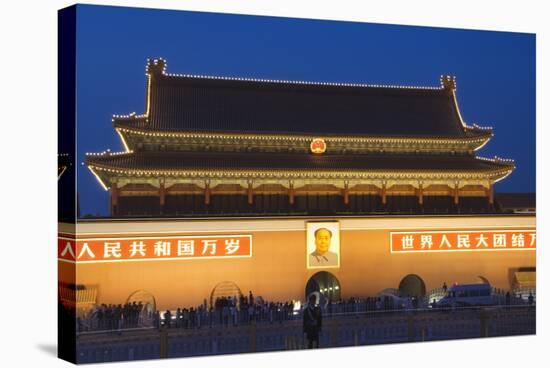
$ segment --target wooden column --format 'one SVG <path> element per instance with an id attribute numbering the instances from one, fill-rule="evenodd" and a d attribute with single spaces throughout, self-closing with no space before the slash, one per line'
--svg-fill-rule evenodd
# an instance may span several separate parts
<path id="1" fill-rule="evenodd" d="M 344 199 L 344 204 L 347 205 L 349 204 L 349 184 L 346 182 L 345 181 L 343 193 Z"/>
<path id="2" fill-rule="evenodd" d="M 290 182 L 288 191 L 289 199 L 289 204 L 292 205 L 294 204 L 295 198 L 295 193 L 294 184 L 291 182 Z"/>
<path id="3" fill-rule="evenodd" d="M 159 197 L 160 209 L 161 213 L 164 213 L 165 202 L 165 198 L 166 192 L 164 180 L 160 182 L 159 191 Z"/>
<path id="4" fill-rule="evenodd" d="M 420 205 L 423 205 L 423 184 L 421 183 L 419 184 L 418 195 L 418 201 Z"/>
<path id="5" fill-rule="evenodd" d="M 458 182 L 455 183 L 454 192 L 454 204 L 457 205 L 459 204 L 459 195 Z"/>
<path id="6" fill-rule="evenodd" d="M 253 184 L 252 181 L 249 181 L 248 184 L 247 192 L 248 200 L 248 204 L 251 205 L 253 204 L 254 194 L 253 188 Z"/>
<path id="7" fill-rule="evenodd" d="M 210 203 L 210 197 L 211 193 L 210 184 L 209 182 L 206 182 L 205 185 L 204 193 L 205 197 L 205 205 L 209 205 Z"/>
<path id="8" fill-rule="evenodd" d="M 110 200 L 111 204 L 110 208 L 111 212 L 111 216 L 116 216 L 118 213 L 118 208 L 117 210 L 118 204 L 119 190 L 116 182 L 113 182 L 111 186 L 111 193 Z"/>
<path id="9" fill-rule="evenodd" d="M 386 195 L 387 189 L 385 181 L 382 185 L 381 195 L 382 197 L 382 204 L 385 205 L 386 205 L 387 201 L 387 197 Z"/>
<path id="10" fill-rule="evenodd" d="M 494 189 L 493 184 L 490 184 L 489 189 L 487 189 L 487 194 L 489 201 L 489 202 L 492 206 L 494 203 Z"/>

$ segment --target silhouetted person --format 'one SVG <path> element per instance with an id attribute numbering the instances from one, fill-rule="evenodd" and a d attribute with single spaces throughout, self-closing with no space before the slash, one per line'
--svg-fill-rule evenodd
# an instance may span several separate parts
<path id="1" fill-rule="evenodd" d="M 143 310 L 144 307 L 142 302 L 140 300 L 137 305 L 136 322 L 137 325 L 141 325 L 141 314 Z"/>
<path id="2" fill-rule="evenodd" d="M 98 327 L 100 330 L 104 328 L 104 303 L 97 311 Z"/>
<path id="3" fill-rule="evenodd" d="M 444 282 L 442 288 L 445 294 L 447 291 L 447 287 L 448 289 L 446 282 Z"/>
<path id="4" fill-rule="evenodd" d="M 214 310 L 211 306 L 209 310 L 209 316 L 208 314 L 209 320 L 209 328 L 212 328 L 213 324 L 214 312 Z"/>
<path id="5" fill-rule="evenodd" d="M 303 316 L 303 330 L 305 334 L 308 341 L 308 349 L 317 348 L 319 347 L 319 333 L 321 332 L 322 324 L 322 312 L 319 306 L 316 306 L 317 299 L 316 295 L 312 294 L 309 298 L 308 306 L 304 309 Z"/>
<path id="6" fill-rule="evenodd" d="M 170 311 L 168 309 L 164 314 L 164 323 L 166 328 L 170 328 L 171 324 L 171 318 L 172 316 Z"/>
<path id="7" fill-rule="evenodd" d="M 528 298 L 528 303 L 529 305 L 533 305 L 534 301 L 534 298 L 531 292 L 530 291 Z"/>
<path id="8" fill-rule="evenodd" d="M 176 312 L 176 316 L 175 327 L 178 328 L 182 327 L 183 315 L 181 308 L 177 308 Z"/>
<path id="9" fill-rule="evenodd" d="M 137 314 L 137 309 L 138 307 L 135 301 L 133 301 L 131 307 L 131 311 L 132 327 L 137 327 L 137 323 L 138 319 Z"/>
<path id="10" fill-rule="evenodd" d="M 153 321 L 154 325 L 158 330 L 160 327 L 160 314 L 158 310 L 154 312 L 153 317 Z"/>
<path id="11" fill-rule="evenodd" d="M 195 328 L 196 316 L 196 312 L 194 308 L 192 307 L 191 307 L 189 312 L 190 328 Z"/>
<path id="12" fill-rule="evenodd" d="M 113 327 L 115 329 L 120 329 L 121 327 L 122 306 L 121 304 L 120 304 L 115 307 L 113 315 L 114 322 Z"/>

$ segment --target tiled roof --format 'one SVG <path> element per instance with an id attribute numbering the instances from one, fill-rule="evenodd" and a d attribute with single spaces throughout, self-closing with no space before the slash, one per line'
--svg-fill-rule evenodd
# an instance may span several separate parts
<path id="1" fill-rule="evenodd" d="M 87 164 L 97 166 L 120 169 L 165 170 L 210 169 L 228 169 L 245 170 L 249 169 L 268 170 L 354 170 L 367 171 L 371 170 L 432 171 L 450 172 L 455 171 L 485 171 L 507 167 L 503 164 L 487 160 L 479 159 L 473 156 L 399 155 L 323 155 L 280 153 L 197 152 L 181 152 L 146 151 L 126 154 L 87 156 Z"/>
<path id="2" fill-rule="evenodd" d="M 152 73 L 149 99 L 149 114 L 144 118 L 119 119 L 127 126 L 158 131 L 205 131 L 279 133 L 332 134 L 382 136 L 462 137 L 472 133 L 462 125 L 453 96 L 449 89 L 436 87 L 393 87 L 278 81 L 251 80 L 168 74 L 161 72 Z"/>

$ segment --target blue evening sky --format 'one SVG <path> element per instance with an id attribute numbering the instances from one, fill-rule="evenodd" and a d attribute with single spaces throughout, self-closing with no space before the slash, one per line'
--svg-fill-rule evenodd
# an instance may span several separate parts
<path id="1" fill-rule="evenodd" d="M 111 123 L 112 114 L 144 113 L 146 77 L 145 66 L 147 58 L 162 57 L 166 59 L 168 72 L 177 73 L 294 80 L 438 86 L 440 74 L 451 74 L 457 77 L 457 94 L 461 111 L 465 122 L 494 127 L 495 137 L 477 154 L 487 157 L 497 156 L 516 159 L 517 169 L 507 178 L 496 185 L 497 192 L 535 192 L 535 35 L 527 34 L 313 20 L 114 7 L 79 5 L 77 12 L 77 172 L 81 214 L 108 215 L 108 195 L 85 166 L 81 166 L 87 152 L 122 151 L 122 144 Z"/>

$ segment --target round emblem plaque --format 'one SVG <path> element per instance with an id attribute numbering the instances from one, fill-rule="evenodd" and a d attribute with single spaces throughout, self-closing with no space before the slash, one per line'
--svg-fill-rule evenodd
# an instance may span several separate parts
<path id="1" fill-rule="evenodd" d="M 310 144 L 310 148 L 311 152 L 317 154 L 321 154 L 325 152 L 326 150 L 326 142 L 324 141 L 325 140 L 320 138 L 316 138 L 312 140 Z"/>

